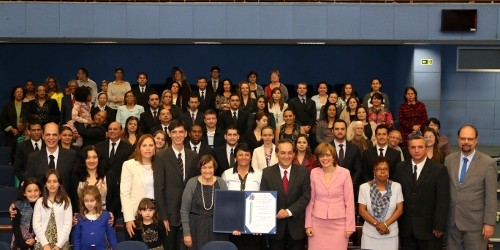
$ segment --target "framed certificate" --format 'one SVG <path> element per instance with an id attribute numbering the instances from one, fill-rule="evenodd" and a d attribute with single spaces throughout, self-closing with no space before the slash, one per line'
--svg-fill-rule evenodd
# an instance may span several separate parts
<path id="1" fill-rule="evenodd" d="M 237 230 L 244 234 L 251 234 L 255 233 L 264 234 L 276 234 L 276 221 L 277 191 L 236 191 L 216 190 L 215 196 L 213 228 L 214 232 L 230 233 L 234 230 Z"/>

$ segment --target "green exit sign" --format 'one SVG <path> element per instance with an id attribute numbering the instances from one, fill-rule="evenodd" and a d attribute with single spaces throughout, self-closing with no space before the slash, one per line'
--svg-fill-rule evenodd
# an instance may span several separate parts
<path id="1" fill-rule="evenodd" d="M 421 59 L 421 65 L 431 65 L 433 64 L 433 60 L 431 59 Z"/>

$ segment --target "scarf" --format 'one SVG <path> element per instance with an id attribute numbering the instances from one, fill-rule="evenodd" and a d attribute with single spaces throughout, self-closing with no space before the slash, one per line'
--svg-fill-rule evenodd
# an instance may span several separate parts
<path id="1" fill-rule="evenodd" d="M 390 198 L 392 193 L 391 188 L 392 181 L 388 180 L 387 178 L 386 184 L 386 188 L 387 192 L 383 195 L 381 193 L 378 189 L 374 178 L 371 182 L 370 191 L 371 204 L 373 213 L 373 216 L 379 221 L 381 221 L 385 219 L 390 202 Z"/>

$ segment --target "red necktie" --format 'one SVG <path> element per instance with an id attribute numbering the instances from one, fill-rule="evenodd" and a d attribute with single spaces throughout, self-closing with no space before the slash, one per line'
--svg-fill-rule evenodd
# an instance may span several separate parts
<path id="1" fill-rule="evenodd" d="M 286 195 L 288 192 L 288 181 L 289 183 L 288 179 L 287 174 L 288 173 L 286 169 L 284 172 L 284 175 L 282 179 L 282 182 L 285 193 Z"/>

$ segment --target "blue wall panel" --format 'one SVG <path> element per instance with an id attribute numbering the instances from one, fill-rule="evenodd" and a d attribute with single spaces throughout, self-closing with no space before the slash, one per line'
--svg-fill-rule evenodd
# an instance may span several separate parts
<path id="1" fill-rule="evenodd" d="M 293 37 L 296 39 L 326 39 L 326 31 L 327 21 L 326 8 L 319 8 L 315 6 L 310 6 L 295 5 L 293 8 Z"/>
<path id="2" fill-rule="evenodd" d="M 359 39 L 361 35 L 360 33 L 361 21 L 361 7 L 358 5 L 349 6 L 339 5 L 332 6 L 327 7 L 327 39 Z"/>
<path id="3" fill-rule="evenodd" d="M 134 5 L 127 5 L 127 37 L 130 38 L 158 38 L 160 33 L 159 30 L 159 6 L 155 5 L 149 5 L 138 4 Z"/>
<path id="4" fill-rule="evenodd" d="M 260 7 L 260 23 L 261 39 L 289 39 L 293 38 L 293 8 L 291 5 L 283 6 L 269 6 L 265 5 Z"/>
<path id="5" fill-rule="evenodd" d="M 214 39 L 227 37 L 226 26 L 226 5 L 199 6 L 195 5 L 194 8 L 194 37 L 199 38 L 214 38 Z"/>
<path id="6" fill-rule="evenodd" d="M 428 12 L 428 6 L 395 6 L 394 27 L 394 39 L 427 39 L 428 27 L 427 28 Z"/>
<path id="7" fill-rule="evenodd" d="M 26 4 L 26 37 L 59 37 L 60 35 L 60 24 L 59 5 L 49 4 Z"/>
<path id="8" fill-rule="evenodd" d="M 127 5 L 123 4 L 111 4 L 109 5 L 100 6 L 98 5 L 94 5 L 94 36 L 98 38 L 122 38 L 127 37 L 127 26 L 125 25 L 127 21 Z"/>
<path id="9" fill-rule="evenodd" d="M 361 38 L 370 40 L 373 39 L 394 39 L 394 8 L 387 8 L 386 6 L 370 5 L 366 5 L 361 7 L 361 29 L 360 27 Z"/>
<path id="10" fill-rule="evenodd" d="M 160 24 L 159 22 L 160 36 L 162 38 L 193 38 L 194 34 L 194 7 L 186 5 L 162 5 L 159 10 L 160 12 Z"/>
<path id="11" fill-rule="evenodd" d="M 2 4 L 0 7 L 0 34 L 4 34 L 1 36 L 10 37 L 24 37 L 26 34 L 26 12 L 25 5 L 21 5 L 17 4 L 13 5 L 9 4 Z"/>
<path id="12" fill-rule="evenodd" d="M 467 95 L 466 91 L 467 87 L 466 77 L 466 73 L 443 73 L 442 79 L 441 92 L 441 99 L 445 101 L 452 101 L 465 100 Z"/>
<path id="13" fill-rule="evenodd" d="M 65 4 L 60 4 L 60 35 L 63 37 L 83 37 L 85 38 L 94 36 L 94 17 L 93 19 L 94 10 L 93 5 L 82 5 L 76 4 L 69 3 Z"/>
<path id="14" fill-rule="evenodd" d="M 245 9 L 239 8 L 236 6 L 227 6 L 227 37 L 233 37 L 237 39 L 256 39 L 260 38 L 260 27 L 259 22 L 260 8 L 257 6 L 247 6 Z"/>
<path id="15" fill-rule="evenodd" d="M 496 73 L 478 73 L 474 72 L 472 73 L 467 73 L 466 82 L 467 80 L 467 86 L 466 90 L 461 90 L 466 92 L 463 94 L 466 95 L 466 100 L 471 101 L 495 101 Z"/>
<path id="16" fill-rule="evenodd" d="M 423 100 L 440 100 L 441 78 L 441 73 L 414 73 L 414 80 L 415 86 L 414 86 L 418 93 L 418 99 Z"/>

